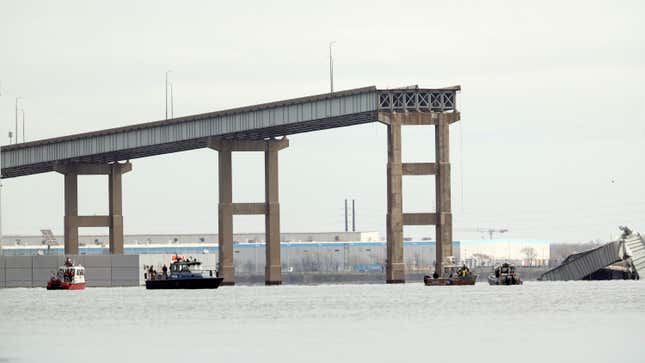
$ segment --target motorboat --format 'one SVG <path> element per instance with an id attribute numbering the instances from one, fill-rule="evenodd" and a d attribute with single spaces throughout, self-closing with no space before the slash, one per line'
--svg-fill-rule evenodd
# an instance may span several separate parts
<path id="1" fill-rule="evenodd" d="M 465 285 L 474 285 L 479 275 L 473 273 L 469 268 L 464 265 L 458 267 L 455 263 L 455 257 L 449 256 L 443 266 L 443 271 L 441 275 L 436 272 L 430 276 L 428 275 L 424 276 L 424 284 L 427 286 L 442 286 Z"/>
<path id="2" fill-rule="evenodd" d="M 515 266 L 506 262 L 501 264 L 494 267 L 492 273 L 488 277 L 488 281 L 490 285 L 520 285 L 523 283 L 515 269 Z"/>
<path id="3" fill-rule="evenodd" d="M 212 270 L 200 270 L 201 263 L 195 259 L 185 258 L 178 256 L 174 256 L 169 268 L 159 274 L 151 266 L 145 275 L 146 281 L 145 280 L 146 289 L 214 289 L 218 288 L 223 280 L 221 277 L 217 277 L 217 273 Z"/>
<path id="4" fill-rule="evenodd" d="M 80 290 L 85 289 L 86 285 L 85 280 L 85 268 L 79 264 L 74 264 L 71 258 L 67 258 L 64 265 L 59 267 L 56 274 L 51 277 L 47 284 L 47 290 Z"/>

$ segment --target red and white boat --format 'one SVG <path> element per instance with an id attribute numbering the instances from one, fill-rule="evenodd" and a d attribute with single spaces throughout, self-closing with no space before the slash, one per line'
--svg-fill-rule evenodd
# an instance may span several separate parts
<path id="1" fill-rule="evenodd" d="M 71 259 L 67 258 L 64 265 L 59 268 L 56 275 L 51 277 L 47 285 L 47 290 L 80 290 L 86 287 L 84 274 L 85 270 L 84 267 L 80 265 L 74 265 Z"/>

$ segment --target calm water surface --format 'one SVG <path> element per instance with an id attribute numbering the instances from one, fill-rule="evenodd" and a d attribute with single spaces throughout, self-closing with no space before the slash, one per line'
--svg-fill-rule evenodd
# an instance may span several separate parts
<path id="1" fill-rule="evenodd" d="M 200 291 L 147 291 L 143 288 L 89 288 L 84 291 L 47 291 L 43 289 L 0 289 L 0 362 L 169 362 L 175 359 L 203 362 L 443 362 L 451 361 L 488 362 L 504 360 L 522 362 L 645 362 L 645 281 L 613 281 L 607 282 L 527 283 L 523 286 L 495 287 L 481 284 L 471 287 L 425 287 L 418 283 L 399 285 L 341 285 L 258 287 L 242 286 Z"/>

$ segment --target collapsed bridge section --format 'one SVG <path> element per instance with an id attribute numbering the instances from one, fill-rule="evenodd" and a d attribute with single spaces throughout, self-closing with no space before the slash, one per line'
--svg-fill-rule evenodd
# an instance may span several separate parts
<path id="1" fill-rule="evenodd" d="M 580 280 L 635 279 L 639 278 L 639 274 L 645 275 L 645 241 L 642 236 L 625 228 L 625 232 L 620 239 L 592 249 L 570 255 L 558 266 L 544 273 L 538 280 L 543 281 L 557 281 Z"/>

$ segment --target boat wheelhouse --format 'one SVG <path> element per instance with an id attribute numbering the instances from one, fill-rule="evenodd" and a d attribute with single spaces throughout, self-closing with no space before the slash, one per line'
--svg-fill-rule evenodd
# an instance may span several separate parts
<path id="1" fill-rule="evenodd" d="M 488 277 L 488 281 L 490 285 L 520 285 L 523 283 L 516 271 L 515 266 L 511 264 L 505 262 L 500 265 L 495 266 L 492 273 Z"/>

